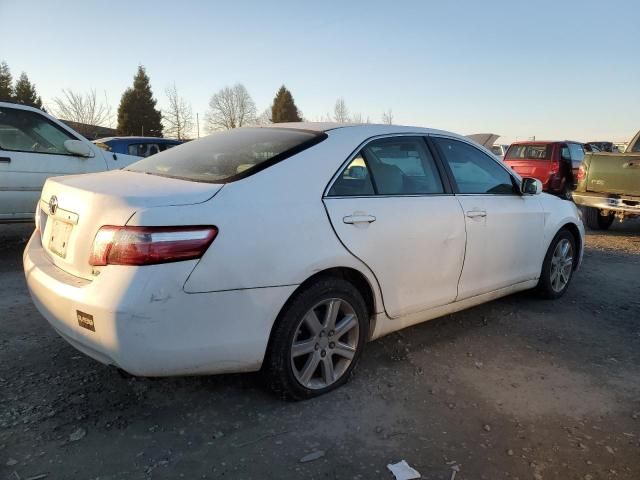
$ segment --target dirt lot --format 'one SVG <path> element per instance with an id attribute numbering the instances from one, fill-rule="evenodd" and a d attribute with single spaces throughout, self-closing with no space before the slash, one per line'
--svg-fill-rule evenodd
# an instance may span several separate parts
<path id="1" fill-rule="evenodd" d="M 456 479 L 640 479 L 640 222 L 614 226 L 610 232 L 588 235 L 584 264 L 566 296 L 557 302 L 541 301 L 528 293 L 520 294 L 405 330 L 369 344 L 354 380 L 335 393 L 304 403 L 283 403 L 261 388 L 259 374 L 151 380 L 128 378 L 79 354 L 53 332 L 31 304 L 21 272 L 21 254 L 30 226 L 0 227 L 0 479 L 41 479 L 236 478 L 391 479 L 385 464 L 405 459 L 427 479 L 450 479 L 457 468 Z M 316 460 L 301 463 L 301 458 L 315 452 Z"/>

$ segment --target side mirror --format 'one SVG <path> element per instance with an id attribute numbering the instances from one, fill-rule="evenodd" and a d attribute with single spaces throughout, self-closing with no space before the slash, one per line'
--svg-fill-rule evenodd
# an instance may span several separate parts
<path id="1" fill-rule="evenodd" d="M 92 156 L 92 151 L 90 147 L 86 143 L 79 140 L 65 140 L 64 145 L 65 149 L 70 153 L 74 155 L 84 157 L 88 157 Z"/>
<path id="2" fill-rule="evenodd" d="M 521 186 L 521 193 L 529 195 L 537 195 L 542 193 L 543 187 L 542 183 L 540 180 L 533 178 L 527 177 L 523 178 Z"/>

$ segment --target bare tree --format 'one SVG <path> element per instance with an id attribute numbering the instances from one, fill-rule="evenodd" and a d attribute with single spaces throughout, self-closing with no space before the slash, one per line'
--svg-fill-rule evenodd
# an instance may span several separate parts
<path id="1" fill-rule="evenodd" d="M 273 123 L 272 120 L 272 115 L 271 108 L 267 108 L 256 118 L 255 123 L 260 126 L 264 126 Z"/>
<path id="2" fill-rule="evenodd" d="M 340 96 L 337 100 L 334 107 L 334 121 L 340 123 L 345 123 L 349 122 L 349 111 L 346 105 L 344 98 Z"/>
<path id="3" fill-rule="evenodd" d="M 382 117 L 382 123 L 392 125 L 393 123 L 394 118 L 393 113 L 391 109 L 389 109 L 385 112 L 383 112 Z"/>
<path id="4" fill-rule="evenodd" d="M 350 122 L 355 123 L 363 123 L 363 118 L 361 113 L 353 113 L 350 118 Z"/>
<path id="5" fill-rule="evenodd" d="M 168 108 L 162 111 L 164 128 L 164 132 L 167 136 L 175 138 L 182 141 L 188 138 L 192 132 L 193 128 L 193 115 L 191 107 L 184 98 L 179 96 L 175 82 L 172 86 L 168 87 L 165 91 L 168 101 Z"/>
<path id="6" fill-rule="evenodd" d="M 74 125 L 74 128 L 84 135 L 89 136 L 93 134 L 96 126 L 110 127 L 114 124 L 113 112 L 105 93 L 103 101 L 98 98 L 95 90 L 91 90 L 85 93 L 75 92 L 69 89 L 62 89 L 62 96 L 53 98 L 53 104 L 48 107 L 55 116 L 63 120 L 74 122 L 81 125 Z"/>
<path id="7" fill-rule="evenodd" d="M 213 95 L 209 103 L 209 108 L 206 119 L 208 129 L 211 131 L 231 129 L 253 124 L 256 122 L 256 107 L 254 102 L 246 89 L 242 84 L 239 83 L 231 87 L 225 87 Z"/>

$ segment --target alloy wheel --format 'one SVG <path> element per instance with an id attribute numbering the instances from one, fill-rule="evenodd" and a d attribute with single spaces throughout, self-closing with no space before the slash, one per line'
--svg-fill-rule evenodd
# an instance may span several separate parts
<path id="1" fill-rule="evenodd" d="M 566 286 L 570 280 L 573 269 L 573 248 L 570 241 L 564 238 L 559 241 L 554 250 L 551 260 L 550 282 L 552 289 L 556 292 L 561 292 Z"/>
<path id="2" fill-rule="evenodd" d="M 313 307 L 303 316 L 298 325 L 291 345 L 290 354 L 291 366 L 296 380 L 304 387 L 315 390 L 329 387 L 344 375 L 353 361 L 358 346 L 359 332 L 359 322 L 354 309 L 346 300 L 335 298 L 331 298 L 322 301 Z"/>

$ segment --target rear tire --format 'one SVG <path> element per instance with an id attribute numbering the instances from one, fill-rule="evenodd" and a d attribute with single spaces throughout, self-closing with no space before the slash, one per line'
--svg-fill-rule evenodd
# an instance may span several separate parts
<path id="1" fill-rule="evenodd" d="M 537 287 L 538 292 L 543 298 L 552 299 L 560 298 L 566 291 L 573 276 L 573 272 L 575 263 L 574 259 L 577 254 L 576 245 L 576 241 L 572 234 L 568 230 L 563 228 L 556 235 L 552 241 L 545 256 L 539 281 Z"/>
<path id="2" fill-rule="evenodd" d="M 274 326 L 263 368 L 265 379 L 269 387 L 282 398 L 293 400 L 302 400 L 318 396 L 333 390 L 346 383 L 356 367 L 368 335 L 369 318 L 365 301 L 359 291 L 350 282 L 338 277 L 329 276 L 320 279 L 298 292 L 285 306 Z"/>
<path id="3" fill-rule="evenodd" d="M 591 207 L 586 207 L 583 211 L 584 215 L 584 219 L 586 224 L 590 229 L 595 230 L 607 230 L 612 224 L 615 218 L 614 214 L 610 214 L 605 216 L 601 215 L 599 209 Z"/>

